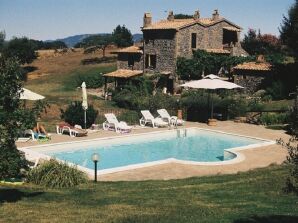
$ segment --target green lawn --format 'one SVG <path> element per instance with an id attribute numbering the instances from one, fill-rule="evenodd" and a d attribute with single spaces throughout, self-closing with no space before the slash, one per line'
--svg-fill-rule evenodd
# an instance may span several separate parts
<path id="1" fill-rule="evenodd" d="M 42 114 L 42 122 L 46 127 L 47 130 L 51 132 L 55 132 L 55 125 L 61 121 L 60 116 L 60 109 L 65 109 L 68 104 L 72 101 L 77 100 L 81 100 L 82 94 L 80 89 L 77 89 L 79 83 L 80 85 L 80 77 L 87 76 L 89 77 L 98 75 L 101 73 L 105 73 L 110 72 L 115 70 L 116 68 L 115 64 L 100 64 L 96 66 L 82 66 L 68 73 L 54 73 L 49 75 L 45 75 L 36 79 L 30 80 L 25 83 L 25 87 L 29 89 L 45 96 L 47 101 L 50 105 L 50 109 L 47 109 L 47 114 Z M 95 96 L 88 96 L 88 102 L 93 105 L 96 109 L 103 108 L 114 108 L 113 103 L 107 101 L 101 100 Z M 28 101 L 27 103 L 29 107 L 33 102 Z"/>
<path id="2" fill-rule="evenodd" d="M 284 110 L 288 110 L 289 108 L 289 107 L 293 106 L 294 100 L 288 100 L 284 99 L 284 100 L 271 101 L 266 103 L 264 103 L 264 108 L 262 109 L 266 111 L 270 110 L 268 111 Z"/>
<path id="3" fill-rule="evenodd" d="M 30 185 L 18 186 L 2 186 L 0 190 L 0 222 L 130 222 L 183 222 L 261 222 L 298 222 L 298 196 L 291 194 L 284 194 L 282 190 L 287 172 L 286 166 L 272 166 L 267 168 L 239 174 L 185 179 L 183 180 L 131 182 L 108 182 L 90 183 L 74 189 L 54 190 L 45 189 Z"/>

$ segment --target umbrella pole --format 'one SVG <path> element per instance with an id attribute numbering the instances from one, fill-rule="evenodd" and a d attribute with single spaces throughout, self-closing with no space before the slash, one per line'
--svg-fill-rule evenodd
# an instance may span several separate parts
<path id="1" fill-rule="evenodd" d="M 213 119 L 213 95 L 211 93 L 211 119 Z"/>
<path id="2" fill-rule="evenodd" d="M 86 110 L 84 110 L 84 121 L 85 127 L 84 125 L 86 131 Z"/>

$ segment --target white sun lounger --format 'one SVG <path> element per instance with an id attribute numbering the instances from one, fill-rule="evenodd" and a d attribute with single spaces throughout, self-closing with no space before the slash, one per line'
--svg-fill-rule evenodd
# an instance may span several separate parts
<path id="1" fill-rule="evenodd" d="M 176 116 L 170 116 L 170 115 L 167 111 L 166 109 L 161 109 L 157 110 L 157 111 L 160 117 L 161 118 L 166 121 L 169 125 L 175 125 L 175 126 L 179 125 L 183 125 L 184 123 L 185 122 L 181 119 L 177 119 L 179 118 Z"/>
<path id="2" fill-rule="evenodd" d="M 32 141 L 36 141 L 38 139 L 42 139 L 47 138 L 47 136 L 43 134 L 38 133 L 34 133 L 34 131 L 30 129 L 28 129 L 24 131 L 24 135 L 27 136 L 29 136 L 30 139 L 32 139 Z"/>
<path id="3" fill-rule="evenodd" d="M 132 128 L 132 126 L 127 125 L 127 123 L 123 121 L 121 121 L 119 122 L 116 116 L 112 113 L 107 113 L 109 114 L 105 114 L 106 121 L 103 124 L 103 129 L 106 130 L 113 130 L 120 133 L 126 133 L 131 132 Z"/>
<path id="4" fill-rule="evenodd" d="M 164 121 L 160 118 L 153 118 L 155 117 L 151 114 L 149 110 L 143 110 L 142 112 L 141 110 L 142 118 L 140 120 L 140 124 L 141 126 L 145 126 L 146 124 L 150 124 L 154 127 L 153 128 L 159 127 L 163 127 L 168 126 L 168 123 Z"/>
<path id="5" fill-rule="evenodd" d="M 67 123 L 61 123 L 63 124 L 56 125 L 56 130 L 58 135 L 61 135 L 65 133 L 69 134 L 72 137 L 76 137 L 87 136 L 88 132 L 82 129 L 81 127 L 79 128 L 74 127 Z M 75 126 L 79 127 L 78 125 Z"/>

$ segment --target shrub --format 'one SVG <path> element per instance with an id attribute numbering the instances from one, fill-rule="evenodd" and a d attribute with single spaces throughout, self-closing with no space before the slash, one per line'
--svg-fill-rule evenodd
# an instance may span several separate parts
<path id="1" fill-rule="evenodd" d="M 287 123 L 288 118 L 288 114 L 286 113 L 277 114 L 275 113 L 264 113 L 266 114 L 262 114 L 260 118 L 260 123 L 264 125 L 268 125 L 283 124 Z"/>
<path id="2" fill-rule="evenodd" d="M 177 102 L 175 97 L 171 96 L 159 92 L 152 96 L 152 94 L 149 98 L 149 110 L 153 111 L 151 112 L 157 112 L 155 111 L 162 108 L 169 109 L 176 109 L 177 107 Z"/>
<path id="3" fill-rule="evenodd" d="M 286 88 L 285 84 L 281 81 L 274 81 L 271 86 L 266 89 L 267 94 L 271 96 L 273 100 L 279 100 L 283 99 L 287 97 L 287 93 L 285 88 Z"/>
<path id="4" fill-rule="evenodd" d="M 233 98 L 229 100 L 228 107 L 229 118 L 233 118 L 242 116 L 246 116 L 245 115 L 247 111 L 247 104 L 244 98 L 237 98 L 235 99 Z"/>
<path id="5" fill-rule="evenodd" d="M 52 188 L 62 188 L 73 187 L 80 184 L 87 182 L 87 175 L 80 171 L 75 167 L 67 165 L 69 164 L 59 162 L 53 159 L 50 160 L 45 162 L 39 166 L 29 171 L 27 178 L 27 182 L 33 183 L 39 185 Z"/>
<path id="6" fill-rule="evenodd" d="M 103 78 L 102 74 L 95 72 L 97 73 L 87 73 L 83 75 L 79 75 L 76 80 L 76 83 L 77 87 L 80 87 L 83 81 L 84 83 L 85 81 L 87 88 L 98 88 L 103 86 L 104 84 L 104 76 Z"/>
<path id="7" fill-rule="evenodd" d="M 78 124 L 84 127 L 85 123 L 84 122 L 84 111 L 82 107 L 82 102 L 80 101 L 74 101 L 67 107 L 65 111 L 61 109 L 61 118 L 66 122 L 72 125 Z M 98 111 L 94 109 L 92 105 L 88 105 L 88 108 L 86 112 L 86 127 L 89 128 L 95 121 L 98 114 Z"/>
<path id="8" fill-rule="evenodd" d="M 287 162 L 289 166 L 289 175 L 286 181 L 285 191 L 288 192 L 293 192 L 297 194 L 298 194 L 298 90 L 297 88 L 296 94 L 296 98 L 293 106 L 290 111 L 289 116 L 289 122 L 291 137 L 289 141 L 285 142 L 279 138 L 278 143 L 284 146 L 287 150 L 288 151 Z"/>
<path id="9" fill-rule="evenodd" d="M 128 111 L 121 113 L 118 118 L 119 121 L 123 121 L 127 122 L 127 123 L 132 125 L 140 123 L 139 122 L 139 113 L 135 111 Z"/>

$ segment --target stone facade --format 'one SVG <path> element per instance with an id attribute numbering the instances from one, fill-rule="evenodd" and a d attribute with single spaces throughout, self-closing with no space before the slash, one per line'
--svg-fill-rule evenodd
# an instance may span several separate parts
<path id="1" fill-rule="evenodd" d="M 164 30 L 160 31 L 156 31 L 152 31 L 144 32 L 144 45 L 145 67 L 145 72 L 152 73 L 152 72 L 157 73 L 161 73 L 165 72 L 174 73 L 176 68 L 176 37 L 175 32 L 167 31 Z M 156 67 L 150 67 L 146 62 L 146 58 L 150 55 L 156 55 Z"/>
<path id="2" fill-rule="evenodd" d="M 144 23 L 142 28 L 143 34 L 143 40 L 142 53 L 137 52 L 123 52 L 118 54 L 118 61 L 117 63 L 118 69 L 131 69 L 142 70 L 146 73 L 161 73 L 170 74 L 169 78 L 176 79 L 176 62 L 178 57 L 182 57 L 191 58 L 194 50 L 202 49 L 211 52 L 222 53 L 234 55 L 244 55 L 247 53 L 241 48 L 240 41 L 240 34 L 241 28 L 229 21 L 219 16 L 218 10 L 215 10 L 211 18 L 200 18 L 200 14 L 199 11 L 195 11 L 193 19 L 175 19 L 172 11 L 170 11 L 167 19 L 152 23 L 152 17 L 150 13 L 144 13 Z M 134 61 L 133 66 L 130 65 L 132 56 L 133 55 Z"/>
<path id="3" fill-rule="evenodd" d="M 117 69 L 126 69 L 139 70 L 143 70 L 143 55 L 139 53 L 118 53 L 117 64 Z M 129 57 L 132 57 L 134 62 L 134 64 L 132 65 L 129 64 Z"/>
<path id="4" fill-rule="evenodd" d="M 254 71 L 253 76 L 251 71 L 237 71 L 236 75 L 235 73 L 234 76 L 234 83 L 243 87 L 244 87 L 244 89 L 245 93 L 250 94 L 250 95 L 257 91 L 261 89 L 262 83 L 266 76 L 270 75 L 270 73 L 268 72 Z"/>
<path id="5" fill-rule="evenodd" d="M 176 71 L 176 62 L 178 57 L 182 57 L 191 58 L 193 51 L 199 49 L 206 50 L 210 49 L 217 50 L 223 50 L 223 53 L 228 53 L 232 55 L 248 55 L 241 47 L 240 42 L 240 34 L 241 28 L 225 19 L 220 17 L 218 12 L 216 9 L 215 11 L 210 19 L 200 19 L 200 15 L 198 11 L 195 12 L 193 19 L 178 20 L 174 19 L 172 10 L 170 11 L 167 20 L 162 20 L 156 23 L 152 23 L 152 17 L 150 13 L 145 13 L 144 20 L 144 25 L 142 29 L 144 41 L 144 55 L 149 54 L 156 55 L 156 68 L 147 68 L 145 63 L 145 72 L 170 72 L 174 78 L 175 77 Z M 195 35 L 195 47 L 193 47 L 193 39 L 192 35 Z"/>

